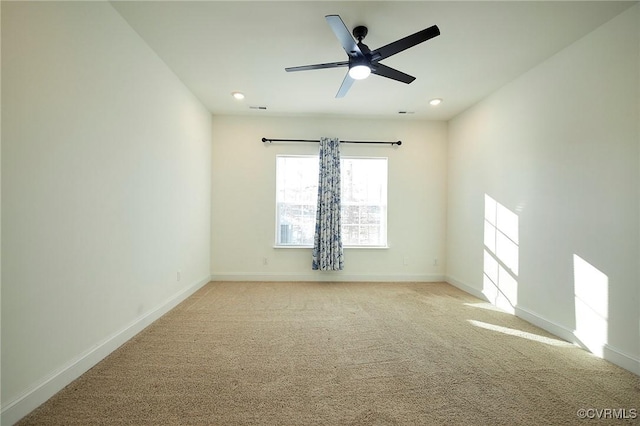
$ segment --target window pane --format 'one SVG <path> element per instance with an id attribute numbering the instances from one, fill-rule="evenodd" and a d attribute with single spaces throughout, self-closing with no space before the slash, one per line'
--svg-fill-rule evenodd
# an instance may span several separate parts
<path id="1" fill-rule="evenodd" d="M 351 245 L 358 246 L 386 246 L 386 211 L 387 189 L 387 158 L 343 158 L 341 167 L 342 177 L 342 204 L 343 244 L 347 246 Z M 344 227 L 349 225 L 349 232 L 344 232 Z"/>
<path id="2" fill-rule="evenodd" d="M 380 206 L 366 206 L 361 209 L 361 224 L 379 224 L 381 219 L 380 214 Z"/>
<path id="3" fill-rule="evenodd" d="M 276 160 L 276 202 L 277 206 L 276 223 L 276 245 L 312 245 L 314 232 L 317 197 L 318 165 L 318 158 L 311 156 L 278 156 Z"/>
<path id="4" fill-rule="evenodd" d="M 343 244 L 347 244 L 347 241 L 349 242 L 348 244 L 353 245 L 357 244 L 359 227 L 356 225 L 343 225 L 342 228 Z"/>
<path id="5" fill-rule="evenodd" d="M 348 246 L 386 246 L 387 158 L 343 158 L 341 165 L 341 188 L 343 245 Z M 278 156 L 276 163 L 276 203 L 277 207 L 276 222 L 276 245 L 312 245 L 315 228 L 315 219 L 317 198 L 318 156 Z"/>
<path id="6" fill-rule="evenodd" d="M 359 219 L 359 206 L 347 205 L 343 204 L 341 212 L 341 219 L 343 225 L 348 224 L 357 224 Z"/>

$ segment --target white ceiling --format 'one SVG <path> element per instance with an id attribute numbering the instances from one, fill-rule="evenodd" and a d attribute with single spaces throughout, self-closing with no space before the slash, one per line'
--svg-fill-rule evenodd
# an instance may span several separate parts
<path id="1" fill-rule="evenodd" d="M 387 1 L 283 1 L 198 1 L 194 2 L 114 1 L 113 6 L 202 102 L 213 114 L 294 115 L 359 115 L 393 118 L 401 111 L 414 112 L 409 117 L 439 120 L 448 120 L 631 6 L 637 2 L 593 1 L 473 2 Z M 346 60 L 346 54 L 323 17 L 329 14 L 339 14 L 350 30 L 357 25 L 366 25 L 370 32 L 364 41 L 372 50 L 435 24 L 440 28 L 441 35 L 380 62 L 416 77 L 415 81 L 408 85 L 377 76 L 355 83 L 344 99 L 334 99 L 347 69 L 340 68 L 287 73 L 285 67 Z M 445 99 L 439 107 L 431 107 L 427 101 L 436 97 Z M 232 99 L 233 90 L 247 94 L 243 102 Z M 249 106 L 265 106 L 268 110 L 252 110 Z"/>

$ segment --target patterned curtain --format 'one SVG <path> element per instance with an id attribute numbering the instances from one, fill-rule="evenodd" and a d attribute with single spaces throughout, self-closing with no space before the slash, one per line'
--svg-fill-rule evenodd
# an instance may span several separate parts
<path id="1" fill-rule="evenodd" d="M 318 196 L 312 265 L 312 270 L 343 270 L 344 260 L 341 232 L 341 224 L 340 211 L 341 207 L 340 192 L 340 141 L 336 138 L 323 138 L 320 141 L 319 166 L 319 175 Z"/>

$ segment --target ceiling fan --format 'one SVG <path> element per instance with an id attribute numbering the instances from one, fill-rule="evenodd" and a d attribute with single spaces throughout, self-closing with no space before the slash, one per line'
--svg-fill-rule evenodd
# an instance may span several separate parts
<path id="1" fill-rule="evenodd" d="M 348 67 L 349 69 L 337 93 L 336 98 L 344 97 L 355 80 L 364 79 L 371 73 L 408 84 L 416 78 L 378 62 L 382 60 L 439 35 L 439 28 L 435 25 L 386 45 L 372 51 L 362 41 L 366 36 L 369 30 L 364 26 L 356 26 L 353 30 L 353 38 L 339 15 L 327 15 L 325 18 L 344 49 L 348 56 L 348 61 L 344 61 L 284 68 L 288 72 L 341 67 Z"/>

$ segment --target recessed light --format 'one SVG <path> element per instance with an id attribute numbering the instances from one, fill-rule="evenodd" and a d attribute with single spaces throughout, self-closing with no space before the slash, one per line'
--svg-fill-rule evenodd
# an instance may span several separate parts
<path id="1" fill-rule="evenodd" d="M 442 101 L 443 100 L 439 98 L 435 98 L 429 101 L 429 103 L 430 105 L 435 106 L 439 105 Z"/>
<path id="2" fill-rule="evenodd" d="M 240 100 L 244 99 L 245 95 L 243 93 L 239 92 L 235 91 L 237 92 L 232 92 L 232 95 L 235 99 Z"/>

